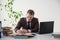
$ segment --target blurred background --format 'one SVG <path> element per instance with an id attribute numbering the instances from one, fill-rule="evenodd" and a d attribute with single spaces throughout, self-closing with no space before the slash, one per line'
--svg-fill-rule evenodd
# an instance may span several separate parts
<path id="1" fill-rule="evenodd" d="M 2 27 L 9 26 L 7 27 L 12 27 L 14 29 L 15 28 L 17 23 L 21 17 L 25 17 L 27 10 L 31 9 L 35 11 L 35 18 L 36 16 L 39 20 L 39 22 L 48 21 L 54 21 L 54 32 L 60 32 L 60 0 L 0 0 L 0 21 L 2 21 Z M 12 14 L 11 15 L 11 13 L 12 13 Z M 14 15 L 14 13 L 15 13 L 15 14 Z M 18 15 L 20 16 L 17 16 Z"/>

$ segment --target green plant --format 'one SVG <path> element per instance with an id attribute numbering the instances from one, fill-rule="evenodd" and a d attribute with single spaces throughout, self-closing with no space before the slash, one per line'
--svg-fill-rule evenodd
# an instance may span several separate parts
<path id="1" fill-rule="evenodd" d="M 4 5 L 0 4 L 0 9 L 2 12 L 2 6 Z"/>
<path id="2" fill-rule="evenodd" d="M 23 15 L 22 12 L 22 11 L 17 12 L 12 9 L 14 7 L 12 7 L 14 0 L 8 0 L 8 1 L 4 6 L 6 10 L 7 12 L 8 10 L 7 14 L 8 12 L 8 16 L 12 21 L 14 19 L 14 21 L 12 22 L 11 20 L 12 24 L 11 22 L 12 27 L 13 26 L 16 26 L 16 23 L 13 23 L 16 22 L 17 22 L 18 19 Z M 0 4 L 1 8 L 0 10 L 2 11 L 2 4 Z M 4 21 L 6 21 L 8 20 L 4 18 Z M 13 18 L 13 19 L 12 19 L 12 18 Z"/>

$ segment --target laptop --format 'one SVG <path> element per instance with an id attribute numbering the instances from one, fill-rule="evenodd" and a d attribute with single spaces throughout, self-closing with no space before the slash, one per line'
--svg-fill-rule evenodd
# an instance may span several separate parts
<path id="1" fill-rule="evenodd" d="M 53 33 L 54 23 L 54 21 L 49 21 L 45 22 L 40 22 L 40 25 L 39 34 L 42 34 Z"/>

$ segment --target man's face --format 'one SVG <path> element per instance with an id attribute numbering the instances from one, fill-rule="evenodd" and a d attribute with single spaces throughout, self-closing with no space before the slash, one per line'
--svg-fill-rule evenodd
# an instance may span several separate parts
<path id="1" fill-rule="evenodd" d="M 27 12 L 26 19 L 27 17 L 28 21 L 31 21 L 33 19 L 34 15 L 32 15 L 28 13 Z"/>

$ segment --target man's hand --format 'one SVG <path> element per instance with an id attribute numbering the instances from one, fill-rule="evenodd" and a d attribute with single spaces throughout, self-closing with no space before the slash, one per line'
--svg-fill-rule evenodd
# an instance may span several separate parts
<path id="1" fill-rule="evenodd" d="M 27 31 L 26 29 L 21 29 L 23 30 L 17 30 L 17 34 L 20 35 L 25 35 L 23 34 L 28 32 Z"/>
<path id="2" fill-rule="evenodd" d="M 29 32 L 25 29 L 23 29 L 21 30 L 25 33 Z"/>
<path id="3" fill-rule="evenodd" d="M 22 30 L 17 30 L 17 34 L 19 35 L 23 35 L 24 33 L 23 34 Z"/>

